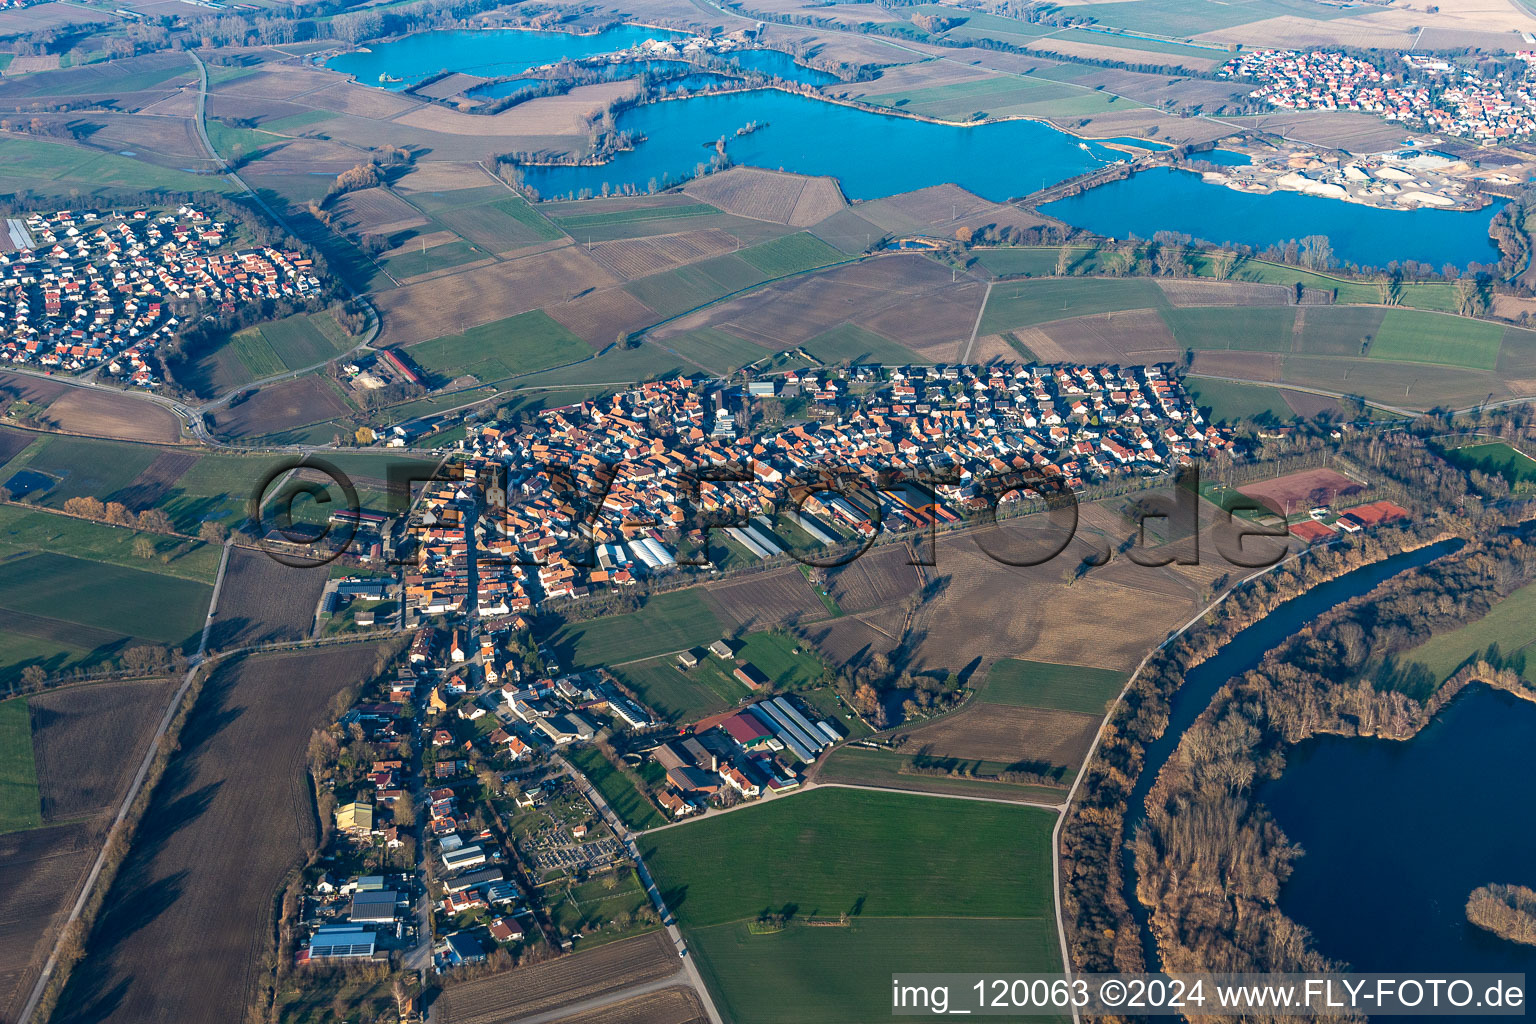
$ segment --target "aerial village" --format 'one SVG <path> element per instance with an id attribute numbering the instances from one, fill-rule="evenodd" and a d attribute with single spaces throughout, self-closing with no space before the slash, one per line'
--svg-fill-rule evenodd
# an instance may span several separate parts
<path id="1" fill-rule="evenodd" d="M 406 604 L 417 615 L 455 614 L 476 606 L 482 615 L 522 614 L 548 601 L 582 599 L 598 588 L 633 586 L 643 578 L 681 570 L 679 544 L 699 517 L 724 514 L 735 522 L 716 532 L 748 563 L 799 550 L 870 540 L 880 533 L 959 525 L 964 514 L 986 505 L 1029 507 L 1053 488 L 1076 492 L 1118 476 L 1165 476 L 1196 458 L 1234 450 L 1230 434 L 1206 424 L 1176 378 L 1158 367 L 992 368 L 940 366 L 915 368 L 862 367 L 795 371 L 731 387 L 678 377 L 546 413 L 517 433 L 484 425 L 465 441 L 464 453 L 422 497 L 409 520 L 415 559 L 405 578 Z M 868 479 L 890 470 L 906 479 L 878 490 L 812 488 L 824 473 L 858 474 Z M 815 419 L 758 429 L 754 424 L 764 402 L 802 409 Z M 743 467 L 737 480 L 699 479 L 733 465 Z M 1019 474 L 1020 484 L 989 495 L 1009 474 Z M 911 486 L 913 478 L 927 474 L 933 487 Z"/>
<path id="2" fill-rule="evenodd" d="M 417 629 L 395 664 L 393 676 L 374 681 L 310 744 L 309 766 L 322 812 L 331 824 L 321 855 L 286 904 L 293 966 L 390 961 L 444 971 L 571 948 L 583 939 L 654 927 L 660 919 L 636 873 L 632 832 L 573 763 L 588 752 L 603 762 L 644 766 L 645 796 L 672 820 L 796 790 L 805 770 L 844 733 L 794 695 L 771 695 L 767 680 L 725 638 L 678 656 L 680 670 L 706 657 L 722 663 L 744 685 L 742 706 L 694 723 L 668 726 L 604 671 L 563 672 L 552 652 L 535 644 L 520 616 Z"/>
<path id="3" fill-rule="evenodd" d="M 298 252 L 262 247 L 224 248 L 233 235 L 230 226 L 192 205 L 181 205 L 176 210 L 158 213 L 147 209 L 105 213 L 92 210 L 64 210 L 9 219 L 6 233 L 0 233 L 0 361 L 34 368 L 79 372 L 99 368 L 138 387 L 157 386 L 150 354 L 175 334 L 180 321 L 172 309 L 189 305 L 231 313 L 244 304 L 271 299 L 300 301 L 319 292 L 321 285 L 310 260 Z"/>
<path id="4" fill-rule="evenodd" d="M 1218 72 L 1228 77 L 1250 79 L 1263 83 L 1251 96 L 1283 109 L 1367 112 L 1387 119 L 1481 142 L 1502 142 L 1536 132 L 1536 102 L 1530 66 L 1536 52 L 1522 50 L 1517 56 L 1524 68 L 1513 83 L 1486 78 L 1476 69 L 1460 66 L 1436 57 L 1412 54 L 1399 55 L 1407 66 L 1434 77 L 1434 83 L 1405 81 L 1403 77 L 1341 52 L 1317 50 L 1306 52 L 1278 49 L 1252 49 L 1225 64 Z"/>

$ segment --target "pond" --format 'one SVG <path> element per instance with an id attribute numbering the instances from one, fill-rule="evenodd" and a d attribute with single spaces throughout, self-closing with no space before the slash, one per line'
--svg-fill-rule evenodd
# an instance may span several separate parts
<path id="1" fill-rule="evenodd" d="M 447 69 L 484 77 L 511 76 L 551 63 L 626 50 L 650 39 L 663 39 L 683 34 L 631 25 L 617 25 L 594 35 L 517 29 L 433 31 L 412 34 L 393 41 L 373 44 L 369 49 L 342 54 L 330 59 L 325 66 L 341 73 L 355 76 L 360 83 L 400 90 Z"/>
<path id="2" fill-rule="evenodd" d="M 1020 195 L 1124 156 L 1036 122 L 1017 120 L 970 126 L 954 126 L 874 113 L 775 90 L 755 90 L 646 105 L 621 114 L 618 127 L 643 135 L 645 140 L 602 166 L 525 166 L 524 181 L 546 198 L 577 195 L 587 188 L 597 194 L 605 182 L 614 189 L 680 180 L 711 159 L 715 140 L 725 136 L 727 152 L 735 163 L 807 174 L 837 176 L 850 199 L 871 199 L 951 181 L 994 201 Z M 739 138 L 735 132 L 753 122 L 763 127 Z"/>
<path id="3" fill-rule="evenodd" d="M 1489 235 L 1489 226 L 1501 203 L 1471 213 L 1428 209 L 1393 210 L 1293 192 L 1247 193 L 1203 181 L 1196 173 L 1161 167 L 1043 206 L 1042 212 L 1105 236 L 1150 238 L 1159 230 L 1177 231 L 1212 242 L 1245 244 L 1260 248 L 1315 234 L 1328 235 L 1337 259 L 1384 269 L 1391 261 L 1418 260 L 1438 268 L 1448 262 L 1464 268 L 1469 262 L 1496 263 L 1500 256 Z"/>
<path id="4" fill-rule="evenodd" d="M 1306 850 L 1280 894 L 1280 909 L 1313 932 L 1316 950 L 1361 972 L 1416 971 L 1503 971 L 1536 974 L 1536 948 L 1506 941 L 1465 921 L 1465 902 L 1473 889 L 1494 882 L 1536 887 L 1536 779 L 1530 768 L 1536 732 L 1536 704 L 1475 685 L 1460 695 L 1421 733 L 1407 742 L 1322 737 L 1293 749 L 1281 778 L 1260 788 L 1258 794 L 1288 837 Z"/>

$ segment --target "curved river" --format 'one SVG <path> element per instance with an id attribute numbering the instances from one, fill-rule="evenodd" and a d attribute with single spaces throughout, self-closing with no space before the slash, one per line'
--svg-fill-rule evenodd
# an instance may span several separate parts
<path id="1" fill-rule="evenodd" d="M 1346 601 L 1363 594 L 1395 575 L 1425 564 L 1462 546 L 1460 539 L 1450 539 L 1410 552 L 1405 552 L 1360 568 L 1317 586 L 1277 607 L 1262 619 L 1239 632 L 1209 659 L 1191 669 L 1171 700 L 1168 726 L 1161 737 L 1146 748 L 1144 767 L 1128 800 L 1124 836 L 1133 837 L 1145 818 L 1146 800 L 1152 786 L 1185 732 L 1229 679 L 1255 668 L 1268 653 L 1325 612 Z M 1150 931 L 1147 912 L 1136 897 L 1136 868 L 1129 849 L 1122 849 L 1122 890 L 1137 924 L 1148 969 L 1159 969 L 1160 959 Z M 1400 850 L 1401 857 L 1413 856 L 1410 850 Z"/>

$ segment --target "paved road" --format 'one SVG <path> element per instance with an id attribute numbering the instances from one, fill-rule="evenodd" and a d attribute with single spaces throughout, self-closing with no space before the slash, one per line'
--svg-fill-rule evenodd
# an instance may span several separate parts
<path id="1" fill-rule="evenodd" d="M 623 823 L 601 795 L 582 774 L 560 756 L 556 755 L 552 758 L 573 780 L 578 788 L 621 839 L 635 864 L 639 875 L 682 961 L 681 975 L 695 991 L 705 1010 L 711 1024 L 723 1024 L 723 1019 L 716 1008 L 672 915 L 641 856 L 633 834 Z M 640 993 L 636 988 L 617 994 L 621 998 Z M 563 1007 L 560 1012 L 565 1017 L 576 1011 L 572 1007 Z"/>
<path id="2" fill-rule="evenodd" d="M 147 746 L 145 753 L 112 821 L 111 831 L 119 829 L 143 786 L 160 744 L 186 695 L 204 659 L 209 630 L 215 615 L 230 548 L 226 541 L 198 652 L 190 659 L 189 668 L 167 706 L 157 729 Z M 109 842 L 103 842 L 89 874 L 56 938 L 43 968 L 18 1019 L 18 1024 L 31 1024 L 32 1016 L 57 966 L 59 945 L 66 931 L 78 921 L 85 905 L 95 888 L 106 859 Z"/>

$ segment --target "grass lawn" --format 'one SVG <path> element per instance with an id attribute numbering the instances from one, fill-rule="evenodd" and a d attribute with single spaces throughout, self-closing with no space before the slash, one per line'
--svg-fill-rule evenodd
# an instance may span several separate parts
<path id="1" fill-rule="evenodd" d="M 855 364 L 877 363 L 891 365 L 904 365 L 930 362 L 904 346 L 868 329 L 851 323 L 844 323 L 808 340 L 802 348 L 824 362 L 833 364 L 845 361 Z"/>
<path id="2" fill-rule="evenodd" d="M 687 589 L 653 596 L 636 612 L 571 623 L 557 632 L 550 641 L 561 661 L 575 667 L 599 666 L 639 660 L 703 645 L 720 638 L 727 630 L 695 590 Z"/>
<path id="3" fill-rule="evenodd" d="M 1162 315 L 1180 346 L 1200 350 L 1239 350 L 1281 352 L 1290 350 L 1296 311 L 1294 307 L 1269 308 L 1257 307 L 1237 307 L 1191 308 L 1163 308 Z"/>
<path id="4" fill-rule="evenodd" d="M 994 287 L 981 320 L 980 334 L 990 334 L 1021 326 L 1026 326 L 1074 317 L 1136 309 L 1163 308 L 1168 305 L 1165 296 L 1152 280 L 1133 278 L 1105 279 L 1099 278 L 1052 279 L 1003 283 Z"/>
<path id="5" fill-rule="evenodd" d="M 771 680 L 779 690 L 802 689 L 821 681 L 829 666 L 811 647 L 787 635 L 770 631 L 764 631 L 749 635 L 736 653 L 737 657 L 753 664 Z"/>
<path id="6" fill-rule="evenodd" d="M 645 836 L 643 856 L 680 922 L 688 929 L 754 919 L 765 909 L 795 905 L 798 916 L 836 917 L 845 911 L 868 917 L 1044 917 L 1053 914 L 1049 839 L 1055 816 L 1038 809 L 862 790 L 821 789 L 782 798 Z"/>
<path id="7" fill-rule="evenodd" d="M 1297 415 L 1286 402 L 1280 390 L 1271 386 L 1245 384 L 1202 378 L 1191 375 L 1186 378 L 1186 386 L 1196 405 L 1204 411 L 1211 422 L 1232 422 L 1246 418 L 1287 422 Z"/>
<path id="8" fill-rule="evenodd" d="M 103 629 L 154 642 L 187 649 L 198 639 L 210 600 L 212 587 L 204 583 L 47 552 L 11 557 L 0 564 L 0 608 L 37 617 Z"/>
<path id="9" fill-rule="evenodd" d="M 1491 370 L 1495 368 L 1504 334 L 1502 326 L 1465 318 L 1392 308 L 1385 313 L 1378 337 L 1369 347 L 1368 356 L 1373 359 L 1423 363 Z"/>
<path id="10" fill-rule="evenodd" d="M 1504 478 L 1512 487 L 1536 480 L 1536 460 L 1503 441 L 1495 441 L 1446 450 L 1443 456 L 1454 465 L 1467 470 L 1475 469 L 1488 474 L 1495 474 Z"/>
<path id="11" fill-rule="evenodd" d="M 633 829 L 654 828 L 667 822 L 659 810 L 638 788 L 634 780 L 625 772 L 614 765 L 595 747 L 588 746 L 568 751 L 568 759 L 578 767 L 626 825 Z"/>
<path id="12" fill-rule="evenodd" d="M 584 359 L 591 354 L 591 348 L 540 309 L 471 328 L 460 334 L 445 336 L 412 346 L 407 351 L 410 358 L 435 377 L 446 381 L 468 373 L 485 383 Z"/>
<path id="13" fill-rule="evenodd" d="M 628 665 L 615 671 L 626 685 L 637 693 L 644 703 L 659 715 L 674 723 L 697 720 L 734 706 L 747 694 L 745 687 L 729 677 L 706 658 L 692 669 L 684 671 L 673 654 Z"/>
<path id="14" fill-rule="evenodd" d="M 891 972 L 911 969 L 1052 971 L 1060 968 L 1053 918 L 1049 837 L 1055 816 L 1040 809 L 863 790 L 825 789 L 794 795 L 647 835 L 642 839 L 647 863 L 680 922 L 713 994 L 732 1021 L 772 1024 L 787 1020 L 837 1023 L 887 1019 Z M 787 927 L 768 934 L 752 934 L 748 925 L 765 912 L 789 915 Z M 809 919 L 832 923 L 831 927 L 810 926 Z"/>
<path id="15" fill-rule="evenodd" d="M 1035 707 L 1102 715 L 1106 705 L 1121 689 L 1126 679 L 1125 674 L 1108 670 L 1004 658 L 993 664 L 979 698 L 985 703 Z"/>
<path id="16" fill-rule="evenodd" d="M 767 277 L 776 278 L 847 260 L 846 256 L 834 247 L 807 232 L 784 236 L 743 250 L 739 254 L 741 259 Z"/>
<path id="17" fill-rule="evenodd" d="M 1491 644 L 1498 644 L 1501 654 L 1508 656 L 1525 649 L 1536 640 L 1536 585 L 1526 585 L 1496 604 L 1486 616 L 1459 628 L 1433 637 L 1418 647 L 1403 653 L 1399 659 L 1401 663 L 1416 662 L 1424 664 L 1439 682 L 1447 678 L 1468 658 L 1486 651 Z M 1525 673 L 1527 679 L 1533 674 L 1529 667 Z M 1532 659 L 1532 666 L 1536 668 L 1536 659 Z"/>
<path id="18" fill-rule="evenodd" d="M 0 833 L 39 827 L 41 823 L 40 802 L 36 774 L 28 705 L 23 697 L 0 702 Z"/>

